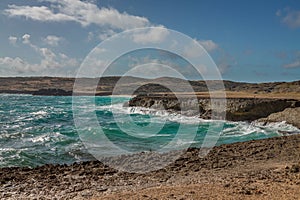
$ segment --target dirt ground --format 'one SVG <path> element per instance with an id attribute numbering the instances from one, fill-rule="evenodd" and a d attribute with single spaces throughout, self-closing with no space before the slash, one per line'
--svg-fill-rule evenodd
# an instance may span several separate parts
<path id="1" fill-rule="evenodd" d="M 300 199 L 300 134 L 282 137 L 224 145 L 214 148 L 204 157 L 199 157 L 199 149 L 188 149 L 179 159 L 162 169 L 142 174 L 123 172 L 104 165 L 98 161 L 92 161 L 70 165 L 47 165 L 32 169 L 24 168 L 0 168 L 0 199 Z M 130 167 L 131 161 L 123 156 L 122 161 Z M 143 159 L 137 160 L 137 162 L 146 163 Z M 137 158 L 142 157 L 137 154 Z"/>

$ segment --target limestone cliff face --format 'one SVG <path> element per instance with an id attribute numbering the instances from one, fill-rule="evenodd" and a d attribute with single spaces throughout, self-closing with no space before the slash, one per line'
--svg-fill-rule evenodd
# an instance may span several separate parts
<path id="1" fill-rule="evenodd" d="M 136 96 L 128 102 L 128 106 L 134 106 L 150 108 L 157 109 L 163 109 L 174 112 L 181 112 L 188 115 L 194 115 L 198 113 L 200 118 L 207 119 L 211 119 L 213 107 L 217 114 L 226 114 L 226 119 L 232 121 L 251 121 L 269 116 L 270 114 L 282 111 L 287 108 L 296 107 L 300 107 L 300 101 L 296 100 L 276 99 L 267 99 L 245 98 L 230 98 L 225 100 L 223 99 L 216 99 L 212 100 L 208 98 L 195 99 L 187 98 L 183 98 L 177 99 L 176 97 L 158 96 Z M 223 110 L 220 108 L 223 103 L 226 103 L 225 110 Z"/>

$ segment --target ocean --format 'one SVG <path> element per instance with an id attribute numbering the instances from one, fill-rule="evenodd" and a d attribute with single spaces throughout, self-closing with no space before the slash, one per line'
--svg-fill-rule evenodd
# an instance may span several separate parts
<path id="1" fill-rule="evenodd" d="M 86 161 L 95 159 L 87 148 L 86 140 L 83 144 L 79 132 L 84 132 L 85 136 L 89 135 L 89 140 L 96 144 L 98 138 L 95 132 L 95 127 L 88 128 L 80 130 L 75 126 L 72 107 L 72 97 L 68 96 L 41 96 L 0 94 L 0 167 L 34 167 L 46 164 L 70 164 L 75 162 Z M 82 109 L 90 108 L 88 102 L 95 102 L 95 113 L 100 127 L 110 143 L 105 149 L 109 152 L 109 145 L 115 145 L 128 152 L 156 151 L 165 147 L 172 141 L 172 150 L 177 149 L 189 147 L 201 147 L 208 129 L 214 130 L 214 122 L 209 120 L 202 120 L 196 117 L 188 117 L 173 113 L 142 108 L 137 108 L 123 107 L 124 103 L 130 99 L 128 97 L 87 97 L 78 97 L 77 103 L 82 102 Z M 280 131 L 299 131 L 298 129 L 283 122 L 270 124 L 265 126 L 257 123 L 239 122 L 230 122 L 226 121 L 218 135 L 217 145 L 281 136 Z M 180 130 L 181 137 L 175 137 Z M 130 119 L 134 122 L 134 126 L 127 120 Z"/>

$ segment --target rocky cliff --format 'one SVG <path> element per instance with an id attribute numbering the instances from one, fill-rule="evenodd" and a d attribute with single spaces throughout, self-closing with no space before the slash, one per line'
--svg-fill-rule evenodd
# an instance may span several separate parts
<path id="1" fill-rule="evenodd" d="M 270 114 L 268 117 L 259 119 L 258 121 L 261 122 L 268 123 L 273 122 L 277 122 L 284 121 L 288 123 L 293 125 L 294 126 L 299 128 L 300 130 L 300 119 L 299 121 L 300 115 L 300 107 L 295 107 L 297 108 L 287 108 L 284 110 L 283 111 Z"/>
<path id="2" fill-rule="evenodd" d="M 151 95 L 145 96 L 140 95 L 133 98 L 129 101 L 127 105 L 132 107 L 134 106 L 150 108 L 157 109 L 163 109 L 167 110 L 171 112 L 180 112 L 184 114 L 191 115 L 200 114 L 199 118 L 207 119 L 211 119 L 212 111 L 213 106 L 217 114 L 223 115 L 222 114 L 226 113 L 226 119 L 232 121 L 251 121 L 269 116 L 270 114 L 282 111 L 287 108 L 291 108 L 300 107 L 300 100 L 282 99 L 268 99 L 246 98 L 230 98 L 226 99 L 226 102 L 222 99 L 214 99 L 213 102 L 210 98 L 206 98 L 192 99 L 187 97 L 178 99 L 174 97 Z M 218 106 L 223 104 L 221 103 L 226 103 L 225 110 L 219 109 Z"/>

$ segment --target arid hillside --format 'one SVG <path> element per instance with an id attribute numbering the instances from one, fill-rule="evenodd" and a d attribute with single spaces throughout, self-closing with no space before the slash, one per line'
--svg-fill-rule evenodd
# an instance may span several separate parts
<path id="1" fill-rule="evenodd" d="M 219 81 L 188 81 L 176 78 L 170 78 L 166 77 L 155 79 L 145 79 L 133 77 L 104 77 L 99 80 L 91 78 L 81 78 L 76 81 L 80 83 L 77 93 L 91 93 L 93 89 L 93 85 L 97 85 L 96 91 L 100 95 L 106 95 L 111 94 L 114 89 L 114 94 L 125 94 L 129 95 L 133 94 L 158 93 L 163 93 L 170 92 L 170 88 L 177 87 L 175 92 L 182 93 L 196 92 L 200 95 L 207 95 L 208 90 L 206 85 L 209 85 L 210 90 L 217 91 L 223 89 Z M 18 93 L 29 94 L 52 95 L 68 95 L 72 94 L 75 78 L 53 77 L 2 77 L 0 80 L 0 93 Z M 300 98 L 300 81 L 288 82 L 255 83 L 248 83 L 228 81 L 223 81 L 223 82 L 228 95 L 235 96 L 249 96 L 251 97 L 256 96 L 261 98 L 265 95 L 269 97 L 277 97 L 282 98 L 282 96 L 287 96 L 290 98 Z M 66 92 L 59 93 L 62 89 Z M 39 93 L 38 90 L 44 90 Z"/>

